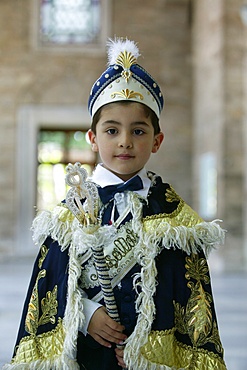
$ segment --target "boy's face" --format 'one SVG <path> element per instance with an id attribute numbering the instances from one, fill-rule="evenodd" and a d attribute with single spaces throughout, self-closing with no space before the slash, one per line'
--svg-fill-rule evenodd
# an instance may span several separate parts
<path id="1" fill-rule="evenodd" d="M 145 112 L 141 104 L 134 102 L 126 105 L 115 103 L 109 104 L 103 108 L 98 122 L 96 126 L 96 136 L 90 129 L 89 136 L 92 146 L 92 150 L 99 153 L 104 166 L 123 180 L 126 181 L 132 177 L 144 167 L 148 160 L 151 154 L 157 152 L 163 140 L 164 135 L 161 132 L 154 136 L 154 129 L 152 125 L 150 117 L 147 117 Z"/>

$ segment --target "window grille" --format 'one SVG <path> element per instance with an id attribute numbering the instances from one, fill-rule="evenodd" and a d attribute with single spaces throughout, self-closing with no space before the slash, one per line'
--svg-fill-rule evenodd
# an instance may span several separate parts
<path id="1" fill-rule="evenodd" d="M 88 45 L 96 45 L 101 43 L 103 34 L 106 36 L 108 25 L 106 22 L 106 18 L 108 10 L 108 1 L 94 0 L 39 0 L 39 42 L 43 45 L 53 45 L 64 46 L 69 45 L 73 46 Z"/>

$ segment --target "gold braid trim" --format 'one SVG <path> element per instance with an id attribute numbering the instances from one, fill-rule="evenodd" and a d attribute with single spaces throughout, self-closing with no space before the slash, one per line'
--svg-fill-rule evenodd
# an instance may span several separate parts
<path id="1" fill-rule="evenodd" d="M 212 370 L 226 370 L 226 366 L 221 357 L 214 353 L 200 348 L 194 348 L 181 343 L 177 340 L 174 334 L 175 332 L 175 328 L 170 330 L 160 331 L 152 331 L 148 337 L 148 341 L 141 349 L 141 355 L 147 360 L 150 365 L 147 369 L 156 369 L 156 366 L 151 365 L 157 364 L 157 369 L 163 369 L 160 365 L 166 368 L 172 367 L 171 368 L 191 370 L 199 370 L 203 369 Z"/>
<path id="2" fill-rule="evenodd" d="M 58 356 L 61 356 L 63 349 L 64 344 L 65 334 L 63 327 L 62 319 L 60 317 L 56 328 L 50 331 L 36 336 L 36 335 L 27 336 L 22 339 L 17 347 L 16 354 L 12 360 L 12 364 L 25 363 L 30 363 L 39 360 L 44 361 L 51 360 Z"/>
<path id="3" fill-rule="evenodd" d="M 168 224 L 172 227 L 176 227 L 180 226 L 191 227 L 203 222 L 203 220 L 191 207 L 187 205 L 184 201 L 175 191 L 172 187 L 167 189 L 165 194 L 166 200 L 168 203 L 178 202 L 177 208 L 173 212 L 169 214 L 166 213 L 154 215 L 146 217 L 143 221 L 144 226 L 144 230 L 148 232 L 158 228 L 157 232 L 158 231 L 164 228 L 164 224 Z"/>
<path id="4" fill-rule="evenodd" d="M 186 203 L 182 202 L 175 211 L 170 214 L 159 214 L 145 217 L 143 221 L 144 229 L 147 232 L 157 229 L 157 232 L 161 231 L 164 227 L 165 224 L 169 224 L 172 227 L 176 227 L 180 226 L 191 227 L 203 222 L 203 219 L 189 206 Z"/>

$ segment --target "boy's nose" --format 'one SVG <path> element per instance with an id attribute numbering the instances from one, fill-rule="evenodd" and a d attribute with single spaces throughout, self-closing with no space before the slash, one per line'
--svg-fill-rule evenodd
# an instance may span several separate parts
<path id="1" fill-rule="evenodd" d="M 132 141 L 130 136 L 128 135 L 121 135 L 121 137 L 119 141 L 119 147 L 126 148 L 131 148 L 132 146 Z"/>

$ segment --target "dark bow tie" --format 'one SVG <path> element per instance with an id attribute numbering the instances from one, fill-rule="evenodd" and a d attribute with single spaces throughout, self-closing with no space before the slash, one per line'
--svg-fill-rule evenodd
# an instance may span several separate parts
<path id="1" fill-rule="evenodd" d="M 143 189 L 143 184 L 141 178 L 138 176 L 136 176 L 124 183 L 114 185 L 110 185 L 103 188 L 99 187 L 99 193 L 102 203 L 106 204 L 107 203 L 112 199 L 113 199 L 115 194 L 118 193 L 126 191 L 137 191 Z"/>

